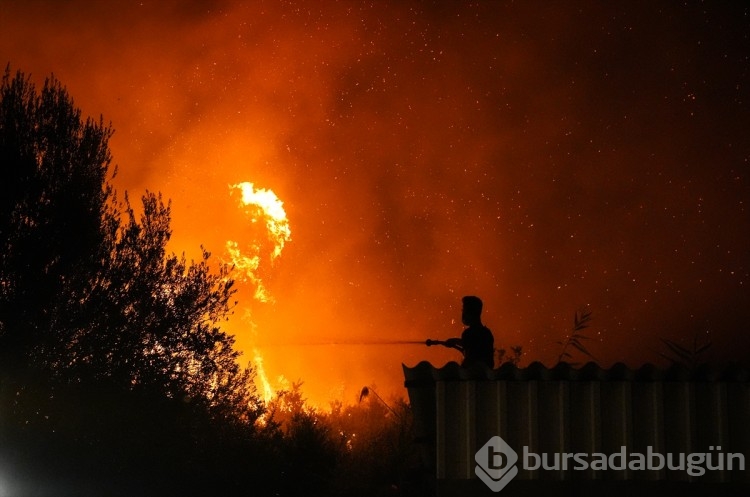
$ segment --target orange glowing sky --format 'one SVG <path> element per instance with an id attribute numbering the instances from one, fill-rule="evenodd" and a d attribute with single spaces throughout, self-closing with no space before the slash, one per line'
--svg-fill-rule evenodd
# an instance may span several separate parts
<path id="1" fill-rule="evenodd" d="M 110 146 L 119 169 L 114 185 L 136 197 L 147 189 L 161 191 L 173 201 L 173 250 L 197 258 L 201 243 L 219 260 L 227 260 L 226 241 L 255 246 L 261 259 L 256 274 L 272 298 L 266 304 L 253 298 L 257 283 L 240 283 L 240 304 L 228 326 L 249 361 L 257 350 L 275 389 L 279 378 L 305 381 L 304 393 L 317 404 L 335 397 L 353 401 L 363 385 L 373 385 L 384 395 L 403 395 L 401 364 L 427 359 L 439 364 L 458 357 L 448 351 L 416 346 L 310 345 L 327 341 L 419 340 L 460 334 L 460 296 L 474 293 L 485 300 L 484 322 L 495 332 L 497 346 L 523 345 L 525 365 L 536 359 L 552 365 L 576 309 L 587 303 L 594 312 L 592 351 L 602 363 L 659 361 L 660 337 L 686 342 L 695 337 L 712 339 L 714 360 L 748 360 L 750 346 L 744 335 L 750 324 L 750 204 L 749 8 L 650 2 L 564 4 L 493 2 L 417 3 L 178 1 L 0 1 L 0 61 L 30 74 L 39 85 L 51 72 L 63 82 L 85 115 L 102 116 L 117 130 Z M 276 193 L 288 217 L 291 237 L 275 261 L 262 223 L 252 223 L 229 188 L 243 181 Z"/>

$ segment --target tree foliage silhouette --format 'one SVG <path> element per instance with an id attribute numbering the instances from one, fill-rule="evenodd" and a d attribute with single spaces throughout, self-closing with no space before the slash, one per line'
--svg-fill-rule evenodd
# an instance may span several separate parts
<path id="1" fill-rule="evenodd" d="M 48 79 L 40 93 L 20 72 L 12 79 L 7 68 L 0 87 L 0 255 L 0 352 L 5 367 L 25 366 L 39 357 L 39 344 L 57 339 L 54 330 L 62 309 L 71 304 L 76 307 L 88 283 L 86 279 L 103 256 L 101 243 L 103 235 L 102 219 L 111 191 L 105 182 L 111 159 L 107 143 L 113 131 L 101 121 L 83 120 L 65 90 L 55 79 Z"/>
<path id="2" fill-rule="evenodd" d="M 188 263 L 184 257 L 166 254 L 166 245 L 170 237 L 170 209 L 156 193 L 146 193 L 142 200 L 142 212 L 139 220 L 127 198 L 106 211 L 104 217 L 105 232 L 102 242 L 106 255 L 89 288 L 83 317 L 72 316 L 70 338 L 65 345 L 45 354 L 52 362 L 53 370 L 75 380 L 82 378 L 102 378 L 122 388 L 140 389 L 172 398 L 186 397 L 213 406 L 230 398 L 226 394 L 227 380 L 238 380 L 237 353 L 233 347 L 234 340 L 220 329 L 219 324 L 229 316 L 233 290 L 227 267 L 221 266 L 216 274 L 208 266 L 209 253 L 204 250 L 201 261 Z"/>
<path id="3" fill-rule="evenodd" d="M 183 495 L 216 488 L 216 474 L 234 472 L 224 487 L 237 486 L 248 468 L 213 462 L 221 453 L 252 451 L 261 458 L 255 421 L 263 410 L 253 383 L 253 370 L 239 366 L 233 338 L 219 327 L 231 312 L 234 289 L 227 266 L 210 267 L 207 250 L 196 263 L 166 252 L 170 235 L 170 206 L 158 194 L 147 192 L 136 209 L 126 195 L 119 201 L 109 181 L 113 173 L 108 142 L 114 131 L 101 120 L 83 119 L 64 87 L 54 78 L 47 79 L 39 92 L 24 74 L 6 69 L 0 87 L 0 413 L 0 448 L 12 447 L 16 463 L 49 473 L 57 471 L 66 478 L 99 479 L 110 488 L 128 482 L 138 494 Z"/>
<path id="4" fill-rule="evenodd" d="M 112 158 L 107 144 L 114 131 L 102 121 L 84 120 L 66 90 L 55 78 L 48 78 L 40 92 L 20 71 L 13 76 L 7 68 L 0 87 L 0 350 L 0 371 L 18 383 L 30 371 L 58 384 L 104 384 L 117 391 L 135 391 L 171 399 L 185 399 L 219 416 L 253 422 L 260 408 L 251 381 L 251 370 L 239 368 L 232 338 L 218 326 L 231 313 L 233 284 L 224 265 L 212 272 L 207 250 L 197 263 L 165 252 L 170 235 L 170 208 L 158 194 L 146 192 L 138 217 L 127 196 L 119 202 L 108 180 Z"/>

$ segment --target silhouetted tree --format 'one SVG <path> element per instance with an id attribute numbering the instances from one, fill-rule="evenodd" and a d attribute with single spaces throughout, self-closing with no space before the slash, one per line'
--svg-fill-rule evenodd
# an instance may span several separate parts
<path id="1" fill-rule="evenodd" d="M 106 212 L 104 222 L 106 228 L 103 244 L 108 255 L 91 281 L 82 315 L 69 315 L 71 335 L 65 344 L 45 353 L 54 371 L 71 380 L 103 379 L 121 388 L 129 388 L 180 399 L 187 398 L 213 408 L 230 400 L 236 403 L 237 390 L 229 391 L 228 386 L 245 385 L 236 361 L 238 354 L 233 347 L 234 339 L 218 327 L 229 314 L 233 290 L 227 267 L 221 266 L 215 274 L 208 265 L 209 253 L 204 250 L 201 261 L 187 263 L 184 257 L 166 254 L 166 245 L 170 237 L 170 210 L 156 194 L 148 193 L 143 197 L 142 212 L 139 220 L 127 199 Z M 120 220 L 120 207 L 124 212 L 124 220 Z M 253 401 L 246 396 L 243 401 Z"/>
<path id="2" fill-rule="evenodd" d="M 234 289 L 226 265 L 211 269 L 207 250 L 196 263 L 166 252 L 170 235 L 170 206 L 157 194 L 147 192 L 136 210 L 126 196 L 119 202 L 108 182 L 111 159 L 108 143 L 113 131 L 101 121 L 83 120 L 65 89 L 54 79 L 47 79 L 40 93 L 21 72 L 12 76 L 7 68 L 0 86 L 0 414 L 0 452 L 11 450 L 16 467 L 45 472 L 45 477 L 84 481 L 78 494 L 97 495 L 126 487 L 139 495 L 205 495 L 245 485 L 246 474 L 264 477 L 260 472 L 248 472 L 239 455 L 263 461 L 266 441 L 261 441 L 254 424 L 263 407 L 255 392 L 252 369 L 239 367 L 233 338 L 220 328 L 231 312 Z M 224 456 L 238 462 L 219 463 Z"/>
<path id="3" fill-rule="evenodd" d="M 137 217 L 128 199 L 118 203 L 107 180 L 111 159 L 107 142 L 113 131 L 101 122 L 83 121 L 66 90 L 54 79 L 47 79 L 41 92 L 19 72 L 13 78 L 7 69 L 0 88 L 0 189 L 0 352 L 5 370 L 32 367 L 68 383 L 104 382 L 119 390 L 136 390 L 201 403 L 207 407 L 226 410 L 227 401 L 240 410 L 256 400 L 247 386 L 248 374 L 238 367 L 232 338 L 218 327 L 229 315 L 233 290 L 226 266 L 213 273 L 208 265 L 209 253 L 204 250 L 200 261 L 188 263 L 185 258 L 167 254 L 166 245 L 170 237 L 170 209 L 157 194 L 144 194 L 141 217 Z M 253 417 L 246 410 L 240 416 Z"/>
<path id="4" fill-rule="evenodd" d="M 78 305 L 88 283 L 87 278 L 102 257 L 103 217 L 111 192 L 105 181 L 111 161 L 108 143 L 112 130 L 101 121 L 83 120 L 66 91 L 55 79 L 48 79 L 40 93 L 20 72 L 11 78 L 7 68 L 0 86 L 0 249 L 0 357 L 5 368 L 18 368 L 34 362 L 39 343 L 55 341 L 55 322 L 63 306 Z"/>

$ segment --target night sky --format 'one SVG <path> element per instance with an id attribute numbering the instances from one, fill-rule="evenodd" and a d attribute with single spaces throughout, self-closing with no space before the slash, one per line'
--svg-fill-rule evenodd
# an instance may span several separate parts
<path id="1" fill-rule="evenodd" d="M 353 401 L 363 385 L 373 386 L 384 395 L 405 395 L 401 366 L 427 359 L 438 365 L 459 357 L 455 352 L 418 346 L 311 345 L 322 342 L 443 339 L 460 334 L 460 296 L 474 293 L 485 301 L 484 321 L 495 333 L 496 346 L 523 345 L 523 366 L 537 360 L 553 366 L 576 310 L 587 304 L 594 313 L 588 347 L 602 365 L 660 363 L 664 337 L 692 347 L 693 340 L 713 342 L 708 360 L 750 360 L 750 173 L 750 13 L 744 3 L 652 2 L 343 2 L 121 1 L 0 1 L 0 62 L 31 75 L 37 85 L 54 72 L 86 115 L 103 116 L 117 131 L 110 144 L 119 170 L 113 184 L 133 197 L 157 189 L 173 200 L 173 250 L 197 259 L 201 243 L 219 260 L 229 260 L 225 242 L 235 240 L 260 261 L 252 276 L 240 282 L 239 304 L 228 326 L 249 361 L 260 356 L 273 389 L 301 378 L 305 395 L 318 404 L 332 398 Z M 292 235 L 276 259 L 261 216 L 254 222 L 230 187 L 242 181 L 274 192 L 283 205 Z M 260 280 L 271 298 L 265 303 L 253 298 Z"/>

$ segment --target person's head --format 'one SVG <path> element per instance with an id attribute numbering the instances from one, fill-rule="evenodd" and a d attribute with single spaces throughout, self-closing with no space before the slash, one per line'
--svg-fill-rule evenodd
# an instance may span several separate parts
<path id="1" fill-rule="evenodd" d="M 477 324 L 481 324 L 481 314 L 483 305 L 481 299 L 475 296 L 464 296 L 462 299 L 462 321 L 464 325 L 471 326 Z"/>

